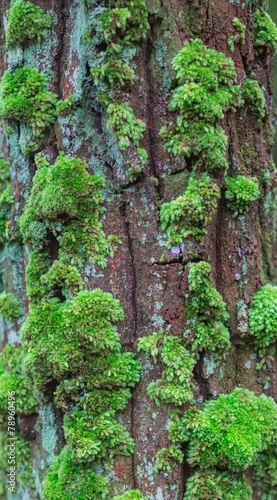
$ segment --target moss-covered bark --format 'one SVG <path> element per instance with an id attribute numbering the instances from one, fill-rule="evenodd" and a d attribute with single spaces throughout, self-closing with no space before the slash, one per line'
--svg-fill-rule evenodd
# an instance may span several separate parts
<path id="1" fill-rule="evenodd" d="M 0 7 L 1 28 L 0 89 L 0 151 L 10 167 L 13 205 L 4 206 L 5 238 L 0 239 L 0 292 L 11 293 L 21 303 L 26 315 L 0 317 L 3 345 L 22 342 L 29 356 L 18 377 L 30 376 L 39 391 L 39 416 L 17 413 L 17 425 L 25 440 L 31 441 L 35 489 L 23 480 L 17 485 L 18 498 L 83 499 L 120 498 L 159 500 L 177 500 L 199 498 L 260 498 L 264 471 L 274 461 L 272 432 L 243 419 L 254 405 L 260 411 L 275 411 L 273 403 L 242 390 L 226 400 L 226 414 L 233 416 L 233 400 L 241 409 L 240 420 L 263 440 L 254 444 L 246 458 L 217 460 L 203 466 L 209 481 L 204 487 L 201 459 L 192 458 L 196 434 L 177 424 L 173 440 L 168 432 L 170 415 L 178 409 L 177 421 L 187 422 L 183 411 L 233 391 L 237 386 L 277 399 L 275 350 L 277 316 L 273 291 L 269 325 L 255 311 L 248 317 L 254 294 L 266 283 L 276 284 L 276 210 L 274 206 L 275 171 L 271 156 L 272 131 L 273 59 L 276 31 L 266 13 L 266 2 L 219 0 L 106 0 L 85 0 L 33 1 L 42 11 L 26 6 L 28 2 L 3 0 Z M 21 3 L 24 8 L 24 25 L 10 27 L 8 48 L 5 41 L 8 23 L 20 19 Z M 263 336 L 263 359 L 256 342 Z M 210 405 L 195 414 L 204 419 Z M 275 496 L 272 478 L 266 494 Z M 33 28 L 32 14 L 39 20 L 36 33 Z M 12 369 L 4 367 L 0 375 L 7 377 Z M 186 489 L 186 484 L 194 486 L 195 492 Z M 243 454 L 239 442 L 235 451 Z"/>

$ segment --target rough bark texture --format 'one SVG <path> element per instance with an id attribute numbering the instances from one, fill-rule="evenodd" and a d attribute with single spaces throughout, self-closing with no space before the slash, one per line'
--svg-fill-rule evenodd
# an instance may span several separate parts
<path id="1" fill-rule="evenodd" d="M 188 274 L 189 250 L 195 250 L 200 259 L 211 262 L 215 286 L 227 304 L 232 344 L 230 355 L 208 378 L 211 368 L 204 357 L 198 362 L 194 374 L 196 387 L 195 398 L 208 399 L 239 386 L 277 398 L 276 368 L 266 370 L 271 382 L 264 388 L 264 373 L 255 370 L 251 340 L 244 328 L 238 328 L 237 302 L 242 301 L 249 307 L 254 293 L 266 282 L 276 280 L 276 258 L 277 254 L 276 219 L 272 205 L 264 211 L 265 190 L 261 202 L 255 201 L 247 214 L 233 220 L 223 196 L 216 214 L 209 226 L 204 246 L 199 250 L 197 243 L 172 252 L 163 246 L 159 216 L 161 202 L 169 201 L 184 193 L 191 166 L 166 152 L 158 133 L 161 126 L 174 118 L 167 108 L 174 77 L 170 62 L 186 40 L 199 36 L 207 46 L 225 53 L 234 60 L 239 82 L 253 71 L 264 90 L 269 111 L 273 94 L 273 55 L 256 56 L 253 49 L 253 18 L 251 8 L 226 0 L 147 0 L 151 30 L 135 57 L 137 79 L 134 86 L 125 93 L 126 101 L 132 105 L 136 116 L 144 121 L 147 127 L 142 144 L 148 151 L 149 160 L 141 177 L 126 185 L 122 176 L 123 160 L 110 131 L 106 127 L 106 114 L 94 101 L 89 65 L 94 54 L 87 54 L 82 41 L 88 23 L 88 7 L 77 0 L 33 0 L 44 9 L 54 11 L 56 17 L 48 39 L 29 48 L 7 52 L 5 48 L 5 13 L 9 5 L 8 0 L 2 0 L 0 8 L 1 26 L 1 45 L 0 74 L 20 60 L 51 75 L 51 91 L 65 99 L 71 92 L 79 100 L 73 116 L 59 119 L 43 148 L 54 161 L 58 151 L 84 159 L 89 165 L 92 173 L 99 173 L 106 178 L 108 185 L 104 229 L 107 234 L 116 234 L 123 241 L 105 270 L 89 265 L 83 271 L 89 289 L 99 288 L 112 293 L 120 300 L 126 319 L 118 327 L 125 350 L 136 351 L 138 338 L 166 328 L 173 334 L 180 334 L 184 328 L 184 293 L 188 292 Z M 168 445 L 168 416 L 171 410 L 164 405 L 158 407 L 148 399 L 146 389 L 148 384 L 159 377 L 162 367 L 150 364 L 143 355 L 137 354 L 143 366 L 142 379 L 133 392 L 132 401 L 120 417 L 136 440 L 135 454 L 130 457 L 119 457 L 110 476 L 112 494 L 121 493 L 123 488 L 138 489 L 150 500 L 182 500 L 189 469 L 185 463 L 167 476 L 154 473 L 154 456 L 159 449 Z M 229 138 L 228 151 L 229 174 L 234 173 L 239 166 L 258 178 L 262 168 L 267 168 L 271 161 L 269 113 L 266 126 L 260 127 L 253 115 L 239 112 L 225 116 L 222 125 Z M 36 424 L 36 439 L 33 446 L 37 486 L 39 493 L 46 468 L 63 444 L 60 413 L 48 403 L 40 411 Z M 7 138 L 1 128 L 1 149 L 12 170 L 12 184 L 16 201 L 12 214 L 12 229 L 16 225 L 31 187 L 31 180 L 35 170 L 34 157 L 22 154 L 19 145 L 20 125 L 17 133 Z M 15 239 L 0 252 L 1 288 L 14 293 L 28 312 L 25 279 L 27 256 L 20 239 L 15 231 Z M 231 54 L 226 40 L 233 32 L 232 19 L 237 16 L 249 29 L 245 45 L 236 44 L 235 51 Z M 18 338 L 19 324 L 1 323 L 3 344 Z M 27 438 L 32 439 L 33 418 L 22 423 Z M 247 326 L 247 314 L 241 321 Z M 55 430 L 49 436 L 49 426 Z M 244 147 L 244 157 L 239 153 Z"/>

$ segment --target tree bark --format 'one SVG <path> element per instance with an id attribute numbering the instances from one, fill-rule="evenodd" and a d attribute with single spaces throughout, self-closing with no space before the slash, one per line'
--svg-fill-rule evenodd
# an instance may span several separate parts
<path id="1" fill-rule="evenodd" d="M 170 62 L 188 39 L 200 38 L 206 46 L 224 53 L 234 61 L 239 85 L 254 72 L 263 90 L 267 105 L 267 118 L 261 126 L 253 114 L 240 109 L 235 113 L 228 112 L 220 123 L 228 137 L 227 159 L 229 176 L 244 170 L 250 176 L 261 177 L 261 171 L 271 164 L 271 110 L 273 95 L 273 53 L 267 51 L 257 54 L 253 46 L 253 11 L 264 2 L 243 3 L 224 0 L 148 0 L 147 5 L 150 28 L 145 41 L 139 43 L 134 58 L 136 78 L 134 85 L 121 91 L 122 99 L 132 106 L 135 116 L 147 123 L 141 146 L 148 152 L 148 162 L 136 180 L 126 179 L 126 161 L 107 125 L 106 107 L 99 104 L 90 70 L 94 55 L 86 49 L 84 38 L 91 29 L 90 21 L 96 5 L 76 0 L 32 0 L 36 4 L 52 14 L 54 21 L 47 38 L 30 47 L 7 50 L 5 44 L 6 11 L 10 2 L 3 0 L 0 7 L 1 21 L 1 45 L 0 74 L 18 64 L 36 67 L 50 78 L 50 90 L 63 100 L 71 94 L 76 98 L 76 107 L 69 116 L 58 118 L 41 149 L 53 163 L 60 150 L 67 156 L 80 158 L 88 162 L 90 173 L 103 175 L 107 183 L 104 225 L 104 233 L 117 235 L 122 242 L 104 270 L 87 263 L 81 270 L 89 290 L 100 288 L 118 298 L 125 314 L 125 320 L 118 325 L 123 350 L 136 352 L 142 366 L 142 376 L 126 409 L 118 415 L 135 440 L 135 453 L 129 457 L 117 457 L 109 476 L 110 498 L 126 490 L 138 489 L 150 500 L 182 500 L 191 470 L 185 461 L 167 475 L 153 472 L 156 451 L 169 445 L 168 422 L 172 407 L 165 404 L 158 406 L 148 398 L 146 390 L 149 383 L 160 378 L 163 368 L 162 363 L 155 365 L 143 354 L 137 352 L 138 339 L 160 330 L 167 330 L 173 335 L 181 335 L 185 328 L 185 294 L 189 294 L 188 275 L 192 252 L 194 262 L 201 260 L 211 263 L 213 283 L 227 305 L 232 346 L 228 357 L 214 369 L 207 356 L 202 353 L 193 373 L 195 400 L 204 401 L 232 391 L 237 385 L 272 397 L 277 401 L 277 365 L 262 372 L 255 369 L 253 343 L 248 330 L 247 315 L 254 293 L 268 281 L 275 283 L 277 263 L 276 211 L 274 207 L 274 190 L 262 184 L 262 198 L 252 203 L 246 214 L 233 219 L 222 189 L 217 211 L 208 226 L 204 244 L 184 242 L 184 248 L 166 249 L 159 216 L 161 204 L 184 194 L 191 171 L 190 162 L 166 152 L 159 134 L 160 127 L 175 120 L 176 113 L 168 111 L 168 103 L 177 82 Z M 0 259 L 2 289 L 15 295 L 28 313 L 25 273 L 28 259 L 28 251 L 16 229 L 19 216 L 23 213 L 36 168 L 33 154 L 27 155 L 21 151 L 22 126 L 18 123 L 18 131 L 8 137 L 1 126 L 0 144 L 2 153 L 11 167 L 11 179 L 15 200 L 12 210 L 11 241 L 2 248 Z M 54 407 L 51 397 L 40 410 L 36 425 L 36 440 L 32 442 L 37 491 L 33 498 L 41 497 L 41 485 L 49 465 L 63 446 L 62 412 Z M 228 37 L 234 33 L 233 20 L 237 16 L 247 27 L 245 44 L 236 43 L 233 53 L 227 45 Z M 3 343 L 18 341 L 23 320 L 1 324 Z M 238 319 L 238 303 L 245 304 L 244 315 Z M 265 386 L 264 375 L 270 377 L 270 382 Z M 54 430 L 49 438 L 49 426 Z M 27 427 L 35 422 L 31 419 Z"/>

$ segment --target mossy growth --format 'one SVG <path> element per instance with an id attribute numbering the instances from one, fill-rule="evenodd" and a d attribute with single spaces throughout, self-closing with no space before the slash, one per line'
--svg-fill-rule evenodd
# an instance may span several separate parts
<path id="1" fill-rule="evenodd" d="M 106 50 L 103 52 L 101 47 L 101 57 L 95 60 L 92 66 L 91 71 L 95 86 L 100 89 L 97 93 L 99 101 L 106 106 L 108 115 L 108 127 L 113 131 L 120 148 L 124 153 L 127 168 L 124 183 L 134 182 L 141 174 L 147 162 L 147 151 L 138 146 L 146 129 L 146 124 L 135 117 L 132 107 L 127 103 L 122 101 L 121 91 L 126 87 L 132 86 L 135 81 L 135 73 L 130 63 L 130 58 L 125 56 L 131 50 L 135 49 L 137 45 L 145 39 L 149 30 L 148 13 L 145 0 L 132 1 L 120 0 L 109 0 L 106 4 L 104 10 L 99 11 L 94 20 L 93 27 L 95 34 L 95 46 L 97 52 L 99 44 L 106 44 Z"/>
<path id="2" fill-rule="evenodd" d="M 145 0 L 139 0 L 128 2 L 125 0 L 108 0 L 108 6 L 101 18 L 100 22 L 102 31 L 104 36 L 105 42 L 112 45 L 113 49 L 117 52 L 125 45 L 131 45 L 137 43 L 146 38 L 149 29 L 148 14 Z"/>
<path id="3" fill-rule="evenodd" d="M 8 233 L 11 211 L 11 206 L 14 202 L 14 198 L 11 192 L 10 177 L 10 172 L 8 163 L 0 157 L 0 246 L 7 242 L 8 238 Z"/>
<path id="4" fill-rule="evenodd" d="M 245 24 L 241 22 L 239 18 L 235 17 L 232 23 L 236 33 L 233 35 L 229 37 L 227 42 L 231 52 L 234 52 L 236 42 L 242 45 L 245 43 L 246 26 Z"/>
<path id="5" fill-rule="evenodd" d="M 213 500 L 217 499 L 222 500 L 252 500 L 252 490 L 245 476 L 241 477 L 233 473 L 224 472 L 214 469 L 208 469 L 208 470 L 196 472 L 193 476 L 189 477 L 187 481 L 185 494 L 183 500 L 201 500 L 204 498 L 207 500 Z"/>
<path id="6" fill-rule="evenodd" d="M 91 73 L 94 79 L 94 84 L 97 86 L 101 81 L 105 81 L 112 88 L 118 88 L 123 87 L 129 85 L 133 85 L 135 80 L 135 73 L 133 69 L 128 65 L 119 59 L 107 61 L 103 66 L 98 66 L 91 69 Z"/>
<path id="7" fill-rule="evenodd" d="M 37 408 L 37 402 L 34 396 L 34 391 L 32 382 L 24 373 L 24 368 L 25 354 L 22 348 L 8 343 L 0 355 L 0 412 L 1 418 L 7 417 L 7 398 L 9 393 L 14 391 L 16 395 L 15 400 L 15 411 L 16 415 L 24 415 L 36 412 Z"/>
<path id="8" fill-rule="evenodd" d="M 214 287 L 211 280 L 211 265 L 206 262 L 202 261 L 191 266 L 188 277 L 189 289 L 190 294 L 187 298 L 186 325 L 185 337 L 188 346 L 192 352 L 197 354 L 203 351 L 213 352 L 216 359 L 220 359 L 228 352 L 230 345 L 229 332 L 225 325 L 228 320 L 229 316 L 226 309 L 226 305 L 220 294 Z"/>
<path id="9" fill-rule="evenodd" d="M 162 377 L 155 382 L 151 382 L 147 388 L 147 393 L 150 399 L 154 401 L 158 406 L 161 403 L 169 403 L 177 405 L 181 405 L 186 402 L 191 400 L 193 396 L 191 381 L 191 375 L 196 362 L 194 357 L 182 346 L 182 339 L 175 336 L 171 336 L 168 332 L 161 331 L 140 339 L 138 345 L 138 350 L 143 351 L 154 359 L 155 364 L 160 358 L 165 368 L 162 373 Z"/>
<path id="10" fill-rule="evenodd" d="M 131 490 L 119 495 L 113 497 L 113 500 L 148 500 L 142 494 L 139 490 Z"/>
<path id="11" fill-rule="evenodd" d="M 267 284 L 254 294 L 252 304 L 249 313 L 249 329 L 250 333 L 254 338 L 255 345 L 260 355 L 262 356 L 268 352 L 272 352 L 275 353 L 275 346 L 277 339 L 277 287 L 270 284 Z"/>
<path id="12" fill-rule="evenodd" d="M 156 455 L 155 466 L 155 472 L 160 472 L 161 471 L 167 473 L 171 472 L 176 465 L 178 463 L 182 464 L 184 459 L 184 454 L 179 446 L 173 445 L 168 448 L 165 448 L 158 451 Z"/>
<path id="13" fill-rule="evenodd" d="M 6 293 L 4 292 L 0 294 L 0 314 L 5 320 L 10 321 L 14 320 L 20 317 L 24 314 L 22 308 L 19 303 L 17 299 L 10 293 Z"/>
<path id="14" fill-rule="evenodd" d="M 124 319 L 123 311 L 119 303 L 112 295 L 97 289 L 90 291 L 81 291 L 71 300 L 59 301 L 58 297 L 41 300 L 37 305 L 33 305 L 22 332 L 24 342 L 28 347 L 28 355 L 26 361 L 27 370 L 38 388 L 43 391 L 52 380 L 57 384 L 55 396 L 56 404 L 64 410 L 70 410 L 70 414 L 65 418 L 64 429 L 71 455 L 75 462 L 93 462 L 97 459 L 110 460 L 117 454 L 130 455 L 133 451 L 134 443 L 125 428 L 115 420 L 115 415 L 118 410 L 124 409 L 131 396 L 130 388 L 135 386 L 140 376 L 140 366 L 133 353 L 128 352 L 122 353 L 120 339 L 114 324 Z M 54 287 L 56 282 L 50 280 Z"/>
<path id="15" fill-rule="evenodd" d="M 260 122 L 265 118 L 267 111 L 267 107 L 265 99 L 264 93 L 257 80 L 252 78 L 246 78 L 243 83 L 242 88 L 242 97 L 246 105 L 246 109 L 250 111 Z"/>
<path id="16" fill-rule="evenodd" d="M 254 17 L 254 47 L 259 51 L 267 50 L 272 51 L 276 51 L 277 39 L 277 28 L 275 24 L 267 12 L 259 10 L 256 10 Z"/>
<path id="17" fill-rule="evenodd" d="M 58 116 L 65 116 L 69 115 L 72 110 L 74 106 L 74 98 L 72 94 L 69 94 L 66 98 L 58 101 L 57 104 L 57 112 Z"/>
<path id="18" fill-rule="evenodd" d="M 6 40 L 7 48 L 9 49 L 19 45 L 25 46 L 31 43 L 40 41 L 46 28 L 50 28 L 52 24 L 51 17 L 47 14 L 38 6 L 28 1 L 22 0 L 12 0 L 10 7 L 7 11 L 8 23 L 6 34 Z"/>
<path id="19" fill-rule="evenodd" d="M 227 201 L 227 205 L 233 212 L 233 219 L 240 214 L 245 213 L 249 210 L 251 204 L 259 198 L 260 194 L 259 185 L 259 180 L 255 177 L 247 177 L 241 175 L 234 177 L 226 177 L 225 180 L 228 188 L 225 194 Z"/>
<path id="20" fill-rule="evenodd" d="M 57 96 L 51 92 L 47 90 L 48 84 L 46 77 L 35 68 L 27 67 L 20 67 L 11 72 L 7 70 L 4 74 L 0 84 L 0 117 L 7 121 L 17 121 L 28 124 L 31 128 L 33 136 L 27 148 L 27 152 L 31 152 L 37 149 L 40 141 L 44 138 L 45 132 L 49 129 L 56 119 L 56 110 Z"/>
<path id="21" fill-rule="evenodd" d="M 267 450 L 267 452 L 260 455 L 254 467 L 254 474 L 255 482 L 262 491 L 262 499 L 270 500 L 274 500 L 277 496 L 277 461 L 276 446 L 271 447 L 273 448 Z"/>
<path id="22" fill-rule="evenodd" d="M 60 454 L 51 465 L 44 479 L 42 500 L 70 500 L 73 498 L 77 500 L 101 500 L 107 499 L 109 494 L 108 487 L 108 483 L 107 479 L 99 475 L 91 468 L 82 464 L 76 463 L 72 456 L 71 451 L 65 446 Z"/>
<path id="23" fill-rule="evenodd" d="M 123 103 L 119 104 L 110 104 L 107 109 L 108 117 L 109 117 L 108 124 L 108 128 L 112 129 L 118 141 L 119 147 L 120 149 L 125 150 L 130 146 L 130 140 L 135 146 L 139 147 L 139 143 L 143 136 L 144 131 L 146 130 L 146 126 L 144 122 L 136 118 L 133 111 L 132 107 L 127 103 Z"/>
<path id="24" fill-rule="evenodd" d="M 158 405 L 162 403 L 168 403 L 180 406 L 193 398 L 192 383 L 191 378 L 194 367 L 201 352 L 205 350 L 214 354 L 216 360 L 221 360 L 230 348 L 229 332 L 225 325 L 229 317 L 222 297 L 212 285 L 210 276 L 211 272 L 211 265 L 205 262 L 199 262 L 191 267 L 189 275 L 189 288 L 190 294 L 186 314 L 186 330 L 182 338 L 170 335 L 170 333 L 161 331 L 144 338 L 140 338 L 138 342 L 138 350 L 143 351 L 153 358 L 155 365 L 160 359 L 164 366 L 161 378 L 147 386 L 147 395 Z"/>
<path id="25" fill-rule="evenodd" d="M 176 73 L 178 87 L 174 92 L 169 105 L 170 110 L 179 112 L 176 122 L 173 126 L 161 128 L 160 135 L 165 143 L 165 149 L 175 155 L 180 154 L 193 159 L 195 165 L 204 165 L 207 170 L 228 168 L 225 156 L 227 140 L 222 128 L 216 123 L 228 111 L 233 111 L 240 103 L 240 88 L 237 84 L 237 77 L 233 61 L 223 54 L 206 47 L 200 39 L 195 39 L 190 42 L 185 42 L 184 46 L 173 60 L 172 66 Z"/>
<path id="26" fill-rule="evenodd" d="M 206 226 L 212 219 L 216 211 L 218 199 L 220 198 L 220 190 L 216 183 L 205 173 L 200 176 L 191 176 L 188 182 L 188 186 L 183 196 L 180 196 L 176 199 L 162 205 L 160 214 L 162 230 L 165 231 L 168 239 L 166 246 L 170 248 L 171 246 L 181 244 L 187 238 L 191 236 L 198 238 L 206 234 Z"/>
<path id="27" fill-rule="evenodd" d="M 67 158 L 61 152 L 54 164 L 50 165 L 44 162 L 43 166 L 38 169 L 33 179 L 33 187 L 24 212 L 19 222 L 25 243 L 31 244 L 32 248 L 37 251 L 47 251 L 53 237 L 58 241 L 59 245 L 58 255 L 61 262 L 80 265 L 88 258 L 102 267 L 106 267 L 106 256 L 113 255 L 115 243 L 119 243 L 119 239 L 114 236 L 105 237 L 100 219 L 105 211 L 103 205 L 104 197 L 102 191 L 105 185 L 104 179 L 98 175 L 89 175 L 88 170 L 88 165 L 82 160 L 75 158 Z"/>
<path id="28" fill-rule="evenodd" d="M 263 395 L 257 397 L 254 393 L 242 388 L 236 388 L 230 395 L 221 394 L 216 400 L 205 401 L 202 411 L 193 406 L 181 416 L 175 416 L 170 425 L 169 436 L 174 445 L 188 441 L 187 460 L 191 467 L 199 466 L 203 471 L 214 467 L 234 472 L 244 471 L 255 463 L 259 455 L 273 445 L 276 439 L 277 413 L 277 406 L 273 399 Z"/>

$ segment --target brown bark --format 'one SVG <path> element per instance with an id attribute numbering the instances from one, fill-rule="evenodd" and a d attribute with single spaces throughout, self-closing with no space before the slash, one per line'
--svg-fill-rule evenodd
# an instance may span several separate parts
<path id="1" fill-rule="evenodd" d="M 108 180 L 110 201 L 108 205 L 104 227 L 106 234 L 115 234 L 121 238 L 122 244 L 105 270 L 89 270 L 89 290 L 97 287 L 114 294 L 120 301 L 126 316 L 124 323 L 118 325 L 124 349 L 136 351 L 138 338 L 169 327 L 172 334 L 180 334 L 184 327 L 184 294 L 187 290 L 188 263 L 190 259 L 187 244 L 183 253 L 173 253 L 162 245 L 159 211 L 161 202 L 169 201 L 184 192 L 191 165 L 165 152 L 158 134 L 160 127 L 172 118 L 167 106 L 174 77 L 170 62 L 185 40 L 199 36 L 205 44 L 227 54 L 235 62 L 239 83 L 253 72 L 257 75 L 260 85 L 264 87 L 267 103 L 271 106 L 273 90 L 272 55 L 256 56 L 253 49 L 253 20 L 249 8 L 224 0 L 205 1 L 201 0 L 147 0 L 151 30 L 136 59 L 136 84 L 125 93 L 126 101 L 132 105 L 136 116 L 146 122 L 147 128 L 142 145 L 148 150 L 149 161 L 142 176 L 130 186 L 121 182 L 121 171 L 110 136 L 105 127 L 105 118 L 91 97 L 90 89 L 93 83 L 89 73 L 88 56 L 82 46 L 82 36 L 86 27 L 88 12 L 77 0 L 37 0 L 33 2 L 46 10 L 52 9 L 58 17 L 52 31 L 50 52 L 24 50 L 22 54 L 25 64 L 35 64 L 41 71 L 53 70 L 52 89 L 61 99 L 75 92 L 80 92 L 79 112 L 71 122 L 54 126 L 44 150 L 54 158 L 59 150 L 86 160 L 94 173 L 101 173 Z M 206 399 L 241 385 L 259 393 L 264 392 L 277 400 L 276 370 L 268 370 L 271 381 L 268 389 L 263 390 L 264 380 L 252 363 L 246 364 L 254 350 L 247 332 L 244 336 L 238 328 L 237 304 L 241 299 L 249 308 L 254 293 L 265 281 L 276 279 L 276 226 L 273 210 L 265 216 L 262 200 L 254 203 L 246 216 L 233 220 L 222 195 L 217 213 L 209 227 L 204 247 L 199 250 L 197 243 L 192 249 L 204 260 L 211 262 L 215 285 L 226 303 L 230 317 L 232 348 L 227 360 L 207 379 L 205 375 L 207 367 L 203 358 L 197 365 L 194 376 L 198 388 L 194 396 Z M 140 489 L 149 499 L 182 500 L 189 469 L 185 463 L 169 475 L 155 474 L 153 468 L 155 453 L 161 448 L 168 445 L 168 417 L 171 410 L 164 405 L 158 407 L 147 398 L 146 389 L 148 384 L 159 377 L 162 367 L 149 364 L 143 355 L 138 355 L 143 367 L 142 379 L 134 391 L 132 401 L 121 417 L 135 439 L 136 447 L 134 456 L 127 458 L 119 457 L 114 464 L 114 491 L 121 491 L 122 486 Z M 271 161 L 269 138 L 269 114 L 266 127 L 261 127 L 253 116 L 239 112 L 235 115 L 226 115 L 222 125 L 229 138 L 228 151 L 229 173 L 234 173 L 237 163 L 251 175 L 260 176 L 261 169 L 267 167 Z M 23 156 L 16 144 L 10 145 L 2 132 L 0 139 L 3 151 L 13 166 L 13 184 L 19 204 L 13 215 L 14 225 L 22 210 L 35 168 L 33 158 Z M 8 290 L 15 289 L 28 309 L 24 274 L 27 255 L 12 254 L 2 259 L 2 276 Z M 236 16 L 249 28 L 245 45 L 236 44 L 234 54 L 228 49 L 227 38 L 233 33 L 232 20 Z M 0 7 L 1 21 L 1 43 L 0 74 L 7 68 L 7 54 L 4 44 L 3 20 L 9 1 L 3 0 Z M 46 455 L 41 449 L 40 434 L 38 429 L 36 456 Z M 240 153 L 242 146 L 246 149 L 243 159 Z M 18 274 L 16 284 L 11 273 Z M 16 241 L 18 253 L 21 246 L 20 241 Z M 159 261 L 163 253 L 165 261 Z M 40 472 L 41 479 L 46 470 Z M 13 333 L 4 331 L 5 336 Z"/>

